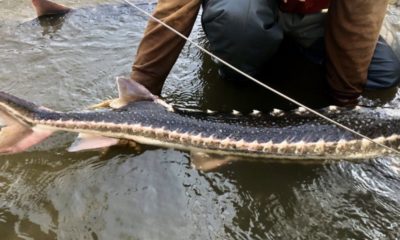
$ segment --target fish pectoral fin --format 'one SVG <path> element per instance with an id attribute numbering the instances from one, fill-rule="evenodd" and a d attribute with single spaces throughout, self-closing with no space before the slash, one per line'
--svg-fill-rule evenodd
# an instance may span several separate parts
<path id="1" fill-rule="evenodd" d="M 119 139 L 114 138 L 110 138 L 102 136 L 87 134 L 80 133 L 74 142 L 68 149 L 69 152 L 75 152 L 87 150 L 91 150 L 104 148 L 119 144 Z"/>
<path id="2" fill-rule="evenodd" d="M 215 154 L 209 154 L 204 152 L 198 151 L 191 151 L 190 157 L 191 161 L 191 164 L 193 168 L 203 171 L 210 171 L 226 165 L 230 163 L 236 159 L 232 158 L 234 157 Z"/>

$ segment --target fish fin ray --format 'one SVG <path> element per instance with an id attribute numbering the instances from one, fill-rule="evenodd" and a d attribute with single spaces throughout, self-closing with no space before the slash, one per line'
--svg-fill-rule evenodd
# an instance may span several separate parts
<path id="1" fill-rule="evenodd" d="M 157 99 L 157 97 L 151 93 L 148 89 L 139 83 L 131 79 L 124 77 L 117 77 L 116 82 L 117 82 L 119 97 L 119 103 L 125 104 L 125 105 L 132 102 L 141 101 L 152 101 L 156 99 Z"/>
<path id="2" fill-rule="evenodd" d="M 235 159 L 230 156 L 227 156 L 215 154 L 210 154 L 200 151 L 191 151 L 190 155 L 191 163 L 192 167 L 194 168 L 205 172 L 215 170 L 230 163 L 235 160 Z"/>
<path id="3" fill-rule="evenodd" d="M 9 154 L 22 152 L 34 145 L 38 144 L 50 136 L 54 131 L 47 130 L 41 129 L 33 129 L 29 126 L 19 122 L 10 116 L 5 113 L 0 114 L 3 121 L 6 126 L 1 128 L 0 135 L 0 154 Z"/>
<path id="4" fill-rule="evenodd" d="M 5 113 L 0 111 L 0 126 L 5 127 L 9 125 L 12 125 L 17 123 L 19 122 L 15 122 L 17 121 L 9 115 Z"/>
<path id="5" fill-rule="evenodd" d="M 95 110 L 98 109 L 109 108 L 112 101 L 113 100 L 107 100 L 103 101 L 99 103 L 91 105 L 88 107 L 86 108 Z"/>
<path id="6" fill-rule="evenodd" d="M 124 99 L 116 98 L 117 99 L 112 99 L 103 101 L 97 104 L 92 105 L 87 108 L 90 109 L 95 110 L 99 109 L 103 109 L 107 108 L 118 109 L 123 107 L 127 105 L 130 102 L 125 101 Z"/>
<path id="7" fill-rule="evenodd" d="M 80 133 L 76 140 L 75 141 L 68 149 L 69 152 L 75 152 L 87 150 L 91 150 L 104 148 L 109 147 L 115 145 L 119 143 L 119 139 L 111 138 L 106 137 L 102 136 L 87 134 Z"/>

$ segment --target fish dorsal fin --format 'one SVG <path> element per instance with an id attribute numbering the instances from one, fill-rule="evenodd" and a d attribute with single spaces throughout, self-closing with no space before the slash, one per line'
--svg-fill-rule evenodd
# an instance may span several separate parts
<path id="1" fill-rule="evenodd" d="M 147 89 L 144 86 L 137 82 L 131 79 L 124 77 L 117 77 L 116 80 L 118 88 L 119 98 L 111 102 L 110 105 L 113 108 L 120 108 L 132 102 L 141 101 L 153 101 L 157 99 L 158 98 L 154 95 Z"/>
<path id="2" fill-rule="evenodd" d="M 99 149 L 109 147 L 115 145 L 119 143 L 119 139 L 111 138 L 95 135 L 80 133 L 75 141 L 68 149 L 69 152 L 75 152 L 87 150 Z"/>

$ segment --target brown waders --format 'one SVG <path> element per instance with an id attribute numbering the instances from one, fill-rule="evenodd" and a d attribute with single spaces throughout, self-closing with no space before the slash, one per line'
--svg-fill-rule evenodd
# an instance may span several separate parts
<path id="1" fill-rule="evenodd" d="M 386 45 L 377 44 L 381 25 L 386 11 L 388 0 L 332 0 L 328 15 L 322 18 L 323 24 L 315 22 L 308 26 L 318 26 L 310 32 L 306 25 L 305 30 L 298 31 L 303 39 L 308 45 L 319 38 L 323 38 L 325 33 L 327 78 L 332 95 L 339 105 L 353 105 L 365 87 L 369 73 L 375 79 L 383 78 L 387 75 L 391 76 L 388 81 L 392 85 L 398 82 L 400 65 L 398 60 Z M 276 0 L 159 0 L 154 15 L 185 35 L 189 35 L 201 5 L 203 2 L 203 15 L 202 22 L 213 52 L 224 59 L 250 74 L 254 74 L 271 55 L 276 51 L 283 37 L 283 33 L 288 34 L 287 26 L 282 24 L 278 12 Z M 151 90 L 154 94 L 160 94 L 164 81 L 176 60 L 185 42 L 179 36 L 162 26 L 150 20 L 139 48 L 132 69 L 132 79 L 141 83 Z M 299 26 L 304 26 L 313 16 L 293 16 L 300 20 Z M 383 64 L 384 68 L 376 67 Z M 327 18 L 326 29 L 324 23 Z M 373 58 L 376 63 L 371 64 Z"/>

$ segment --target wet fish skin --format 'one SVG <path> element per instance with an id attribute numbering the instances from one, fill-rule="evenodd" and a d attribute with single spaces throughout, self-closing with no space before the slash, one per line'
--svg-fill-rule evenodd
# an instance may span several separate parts
<path id="1" fill-rule="evenodd" d="M 66 131 L 82 133 L 94 139 L 101 136 L 102 146 L 107 146 L 107 138 L 131 140 L 143 144 L 147 144 L 162 147 L 169 147 L 197 152 L 215 153 L 225 155 L 253 157 L 291 159 L 345 159 L 366 158 L 388 153 L 387 150 L 322 120 L 317 117 L 301 111 L 275 116 L 266 114 L 257 117 L 240 115 L 212 114 L 181 111 L 177 110 L 174 112 L 142 87 L 129 79 L 121 78 L 116 80 L 120 90 L 120 99 L 134 99 L 134 101 L 122 104 L 122 108 L 91 111 L 63 112 L 53 111 L 0 91 L 0 114 L 6 125 L 0 133 L 0 153 L 14 153 L 22 151 L 40 142 L 56 131 Z M 381 143 L 398 149 L 400 145 L 400 136 L 397 132 L 400 128 L 400 115 L 395 111 L 362 109 L 356 110 L 345 110 L 341 112 L 333 108 L 327 112 L 328 116 L 339 122 L 349 126 Z M 92 147 L 86 147 L 81 149 L 96 148 L 95 142 Z M 80 150 L 79 146 L 73 148 Z"/>

